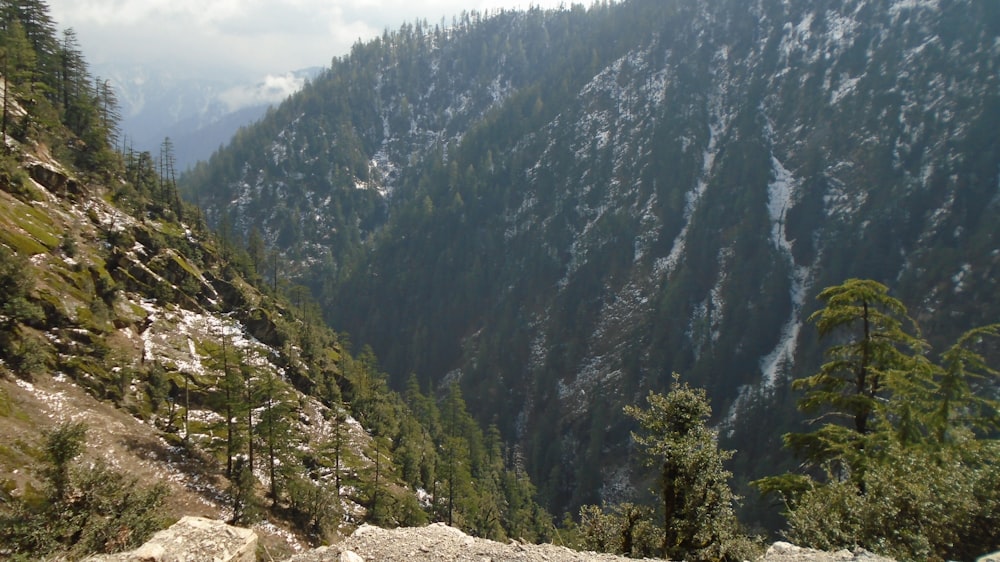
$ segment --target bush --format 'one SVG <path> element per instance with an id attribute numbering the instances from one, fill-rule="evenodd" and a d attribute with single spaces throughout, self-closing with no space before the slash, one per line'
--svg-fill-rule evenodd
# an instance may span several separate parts
<path id="1" fill-rule="evenodd" d="M 86 427 L 82 424 L 64 423 L 48 434 L 44 449 L 47 464 L 40 473 L 46 480 L 46 494 L 26 494 L 18 498 L 12 497 L 0 508 L 0 555 L 14 559 L 32 560 L 62 554 L 74 559 L 93 553 L 108 553 L 135 548 L 166 523 L 158 514 L 167 493 L 167 487 L 161 483 L 149 488 L 141 486 L 137 478 L 126 476 L 99 462 L 87 467 L 72 468 L 71 464 L 85 447 Z"/>
<path id="2" fill-rule="evenodd" d="M 911 448 L 893 447 L 885 462 L 871 463 L 865 473 L 863 494 L 851 478 L 832 479 L 826 485 L 816 485 L 805 492 L 788 512 L 789 539 L 796 543 L 829 550 L 858 546 L 899 559 L 916 560 L 971 559 L 996 549 L 995 538 L 987 529 L 997 529 L 1000 524 L 1000 494 L 996 485 L 1000 477 L 1000 471 L 992 460 L 997 457 L 995 447 L 980 448 L 971 443 L 963 452 L 953 449 L 934 452 Z"/>

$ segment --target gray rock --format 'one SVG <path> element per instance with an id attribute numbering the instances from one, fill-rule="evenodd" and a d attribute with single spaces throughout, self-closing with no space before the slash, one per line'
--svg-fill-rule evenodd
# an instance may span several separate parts
<path id="1" fill-rule="evenodd" d="M 186 562 L 191 561 L 234 562 L 256 562 L 257 535 L 252 530 L 230 526 L 220 521 L 196 517 L 185 517 L 169 528 L 155 534 L 149 541 L 139 548 L 131 552 L 85 559 L 89 562 Z"/>

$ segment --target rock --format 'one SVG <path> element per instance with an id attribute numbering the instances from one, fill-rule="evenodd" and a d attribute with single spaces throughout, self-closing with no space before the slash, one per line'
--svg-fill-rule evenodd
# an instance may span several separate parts
<path id="1" fill-rule="evenodd" d="M 351 551 L 344 551 L 340 553 L 339 562 L 365 562 L 365 559 L 359 555 Z"/>
<path id="2" fill-rule="evenodd" d="M 287 562 L 363 562 L 367 560 L 385 562 L 478 561 L 571 562 L 587 561 L 602 562 L 635 562 L 628 558 L 592 552 L 581 552 L 550 544 L 537 545 L 513 541 L 504 543 L 471 537 L 459 530 L 440 522 L 425 527 L 388 529 L 363 525 L 342 543 L 332 547 L 322 547 L 292 556 Z M 170 528 L 158 533 L 142 547 L 129 553 L 91 558 L 88 562 L 177 562 L 199 560 L 218 562 L 254 562 L 257 538 L 253 531 L 229 526 L 221 522 L 193 517 L 186 517 Z M 785 542 L 776 542 L 769 547 L 761 562 L 894 562 L 861 549 L 826 552 L 804 548 Z M 976 562 L 1000 562 L 1000 552 L 980 559 Z"/>
<path id="3" fill-rule="evenodd" d="M 284 344 L 285 340 L 273 319 L 270 313 L 261 308 L 253 308 L 241 318 L 249 333 L 264 344 L 277 348 L 281 348 Z"/>
<path id="4" fill-rule="evenodd" d="M 155 534 L 149 541 L 139 548 L 131 552 L 85 559 L 90 562 L 179 562 L 193 560 L 202 560 L 216 562 L 256 562 L 257 536 L 252 530 L 230 526 L 220 521 L 196 517 L 185 517 L 171 527 Z"/>
<path id="5" fill-rule="evenodd" d="M 424 527 L 387 529 L 364 525 L 360 527 L 340 545 L 341 558 L 337 558 L 328 553 L 318 557 L 315 553 L 304 553 L 293 558 L 288 562 L 333 562 L 344 559 L 344 553 L 359 553 L 363 560 L 388 562 L 476 561 L 575 562 L 579 561 L 626 562 L 630 559 L 609 554 L 575 551 L 550 544 L 538 545 L 513 542 L 504 543 L 471 537 L 460 530 L 441 523 L 436 523 Z"/>
<path id="6" fill-rule="evenodd" d="M 53 165 L 45 162 L 34 161 L 26 163 L 24 167 L 28 172 L 31 178 L 54 194 L 61 196 L 72 195 L 81 195 L 85 194 L 79 183 L 65 172 Z"/>
<path id="7" fill-rule="evenodd" d="M 985 555 L 977 559 L 977 562 L 1000 562 L 1000 550 L 991 554 Z"/>
<path id="8" fill-rule="evenodd" d="M 799 553 L 803 550 L 801 547 L 782 541 L 778 541 L 770 546 L 767 551 L 766 556 L 775 556 Z"/>
<path id="9" fill-rule="evenodd" d="M 797 546 L 780 540 L 769 547 L 761 562 L 887 562 L 892 562 L 892 559 L 876 555 L 863 549 L 858 548 L 853 551 L 847 550 L 841 550 L 834 552 L 825 552 Z"/>

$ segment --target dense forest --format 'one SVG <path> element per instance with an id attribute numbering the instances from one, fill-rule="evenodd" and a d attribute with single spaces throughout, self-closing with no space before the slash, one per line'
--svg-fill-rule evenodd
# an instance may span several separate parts
<path id="1" fill-rule="evenodd" d="M 362 44 L 184 178 L 178 177 L 170 138 L 154 153 L 134 151 L 119 130 L 116 98 L 107 81 L 91 75 L 72 30 L 58 32 L 43 0 L 1 0 L 4 149 L 0 159 L 0 393 L 0 555 L 19 560 L 129 549 L 195 506 L 235 524 L 284 531 L 301 545 L 331 543 L 362 522 L 394 527 L 440 521 L 481 537 L 549 542 L 631 556 L 700 560 L 752 560 L 769 533 L 823 549 L 862 547 L 901 559 L 968 559 L 1000 547 L 997 377 L 1000 331 L 994 299 L 1000 234 L 995 107 L 1000 9 L 962 1 L 931 7 L 902 2 L 761 3 L 628 1 L 554 10 L 471 12 L 439 24 L 418 21 Z"/>
<path id="2" fill-rule="evenodd" d="M 968 328 L 996 322 L 996 280 L 1000 278 L 997 107 L 1000 13 L 993 5 L 959 0 L 941 3 L 848 0 L 803 2 L 671 1 L 636 0 L 552 10 L 469 12 L 439 23 L 413 22 L 356 46 L 322 74 L 182 180 L 183 190 L 204 209 L 209 221 L 282 252 L 281 268 L 310 290 L 329 322 L 375 350 L 397 391 L 415 374 L 423 388 L 458 382 L 476 420 L 519 445 L 545 505 L 557 514 L 594 503 L 626 501 L 645 486 L 646 473 L 630 435 L 637 423 L 622 413 L 651 391 L 667 392 L 674 371 L 705 390 L 726 446 L 744 452 L 731 461 L 746 516 L 776 530 L 783 524 L 749 484 L 772 466 L 795 467 L 779 435 L 803 430 L 791 381 L 822 366 L 824 345 L 806 320 L 820 307 L 819 292 L 850 278 L 874 279 L 912 307 L 935 349 L 944 349 Z"/>
<path id="3" fill-rule="evenodd" d="M 504 442 L 495 428 L 484 429 L 469 416 L 459 387 L 423 388 L 415 381 L 402 392 L 392 392 L 370 347 L 351 348 L 349 337 L 325 328 L 314 301 L 283 277 L 263 276 L 267 257 L 252 243 L 210 232 L 197 208 L 179 199 L 171 140 L 165 139 L 158 154 L 134 151 L 121 139 L 114 93 L 101 78 L 91 76 L 71 30 L 58 34 L 43 1 L 6 1 L 1 4 L 4 92 L 0 251 L 0 413 L 6 428 L 0 459 L 0 554 L 18 560 L 130 549 L 182 514 L 172 502 L 180 489 L 155 474 L 150 486 L 119 468 L 126 461 L 94 443 L 123 442 L 131 437 L 104 434 L 105 415 L 97 404 L 106 403 L 147 425 L 157 438 L 148 445 L 189 468 L 206 493 L 210 507 L 234 524 L 277 523 L 308 543 L 330 542 L 347 528 L 366 522 L 392 526 L 442 521 L 483 537 L 546 540 L 554 529 L 550 516 L 539 506 L 519 452 Z M 25 406 L 20 393 L 70 382 L 96 400 L 90 412 L 39 412 Z"/>

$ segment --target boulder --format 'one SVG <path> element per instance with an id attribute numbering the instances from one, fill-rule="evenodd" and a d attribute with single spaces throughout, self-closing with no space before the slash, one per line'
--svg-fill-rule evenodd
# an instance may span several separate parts
<path id="1" fill-rule="evenodd" d="M 217 562 L 255 562 L 258 537 L 252 530 L 231 526 L 220 521 L 197 517 L 185 517 L 168 529 L 158 532 L 147 542 L 139 548 L 131 552 L 88 558 L 88 562 L 177 562 L 199 560 Z"/>
<path id="2" fill-rule="evenodd" d="M 64 197 L 68 195 L 84 195 L 85 191 L 76 180 L 71 177 L 65 172 L 48 163 L 35 161 L 26 163 L 24 167 L 28 172 L 31 178 L 54 194 Z"/>

